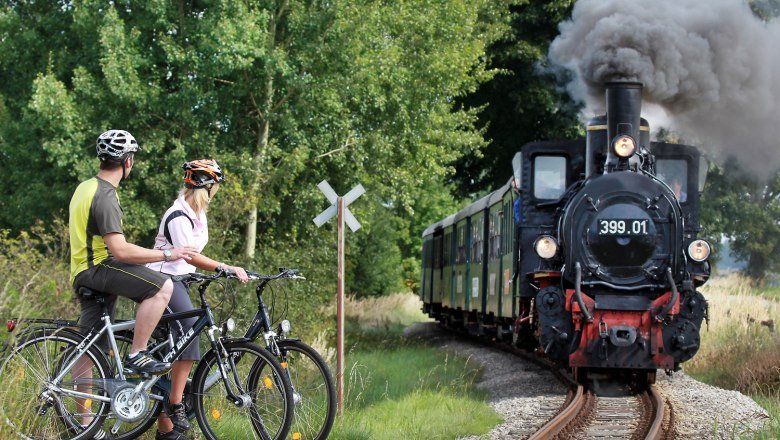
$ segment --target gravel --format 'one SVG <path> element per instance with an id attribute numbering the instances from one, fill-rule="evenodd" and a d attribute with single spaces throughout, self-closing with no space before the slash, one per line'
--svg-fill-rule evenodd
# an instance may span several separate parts
<path id="1" fill-rule="evenodd" d="M 462 339 L 443 330 L 435 323 L 419 323 L 407 328 L 405 334 L 410 337 L 419 337 L 450 352 L 467 357 L 483 365 L 484 373 L 476 386 L 489 394 L 489 404 L 505 420 L 482 438 L 497 439 L 512 439 L 527 438 L 554 416 L 565 401 L 567 389 L 551 372 L 531 362 L 505 352 Z M 659 371 L 657 389 L 672 404 L 675 419 L 676 439 L 729 439 L 758 430 L 769 418 L 767 412 L 750 398 L 736 391 L 728 391 L 699 382 L 679 371 L 670 377 Z M 463 440 L 475 440 L 480 437 L 468 437 Z"/>
<path id="2" fill-rule="evenodd" d="M 682 439 L 731 439 L 750 434 L 760 429 L 769 418 L 768 413 L 749 397 L 737 391 L 726 390 L 705 384 L 694 379 L 682 372 L 676 372 L 671 377 L 659 372 L 656 386 L 660 393 L 671 403 L 674 413 L 677 438 Z"/>

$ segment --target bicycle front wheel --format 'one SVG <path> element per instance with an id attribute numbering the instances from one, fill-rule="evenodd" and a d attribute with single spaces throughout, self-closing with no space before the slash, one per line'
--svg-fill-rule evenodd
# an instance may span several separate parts
<path id="1" fill-rule="evenodd" d="M 211 350 L 202 358 L 194 375 L 192 386 L 196 394 L 194 399 L 196 418 L 205 437 L 211 440 L 234 438 L 245 438 L 269 440 L 286 438 L 293 420 L 293 399 L 289 379 L 276 359 L 267 351 L 254 344 L 247 342 L 225 342 L 224 347 L 228 358 L 218 357 L 215 351 Z M 235 404 L 228 390 L 241 401 Z M 223 379 L 221 371 L 225 372 L 227 377 Z M 220 370 L 220 358 L 223 363 Z"/>
<path id="2" fill-rule="evenodd" d="M 302 440 L 323 440 L 327 438 L 331 430 L 336 412 L 336 392 L 331 373 L 327 364 L 317 351 L 310 346 L 300 341 L 294 340 L 281 340 L 277 342 L 282 356 L 282 365 L 289 374 L 291 382 L 295 407 L 295 416 L 292 428 L 293 437 Z"/>
<path id="3" fill-rule="evenodd" d="M 111 378 L 107 362 L 103 354 L 93 347 L 79 358 L 77 349 L 83 338 L 80 334 L 65 330 L 40 329 L 27 335 L 12 348 L 0 367 L 0 416 L 8 429 L 20 438 L 32 440 L 65 439 L 78 440 L 91 438 L 98 431 L 110 408 L 105 387 L 106 381 Z M 60 380 L 55 380 L 65 368 L 69 368 Z M 74 393 L 82 393 L 80 397 Z"/>

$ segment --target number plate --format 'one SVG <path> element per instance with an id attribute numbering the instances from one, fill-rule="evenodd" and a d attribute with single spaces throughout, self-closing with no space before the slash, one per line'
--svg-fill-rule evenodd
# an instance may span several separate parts
<path id="1" fill-rule="evenodd" d="M 599 221 L 599 235 L 618 236 L 637 236 L 648 235 L 648 219 L 604 219 Z"/>

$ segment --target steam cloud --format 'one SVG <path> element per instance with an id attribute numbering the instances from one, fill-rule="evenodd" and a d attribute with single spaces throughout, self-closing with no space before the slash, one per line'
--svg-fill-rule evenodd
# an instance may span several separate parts
<path id="1" fill-rule="evenodd" d="M 574 78 L 567 88 L 573 97 L 585 102 L 588 112 L 603 113 L 604 99 L 603 83 L 612 80 L 630 80 L 643 82 L 645 103 L 657 104 L 666 114 L 664 118 L 643 107 L 652 128 L 658 128 L 659 122 L 682 134 L 686 141 L 695 142 L 717 155 L 734 155 L 763 178 L 780 168 L 780 24 L 777 19 L 767 23 L 755 16 L 743 0 L 579 0 L 574 6 L 572 18 L 559 26 L 560 34 L 550 46 L 550 61 L 573 71 Z"/>

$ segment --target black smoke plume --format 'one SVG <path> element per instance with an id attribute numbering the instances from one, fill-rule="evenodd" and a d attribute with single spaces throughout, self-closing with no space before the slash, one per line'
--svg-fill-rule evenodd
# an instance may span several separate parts
<path id="1" fill-rule="evenodd" d="M 590 114 L 603 113 L 604 97 L 603 83 L 612 80 L 630 80 L 645 83 L 644 100 L 663 109 L 664 116 L 652 111 L 647 116 L 653 128 L 663 125 L 681 134 L 686 140 L 697 143 L 717 156 L 734 155 L 762 177 L 780 169 L 780 21 L 765 22 L 754 15 L 743 0 L 579 0 L 574 6 L 571 20 L 560 24 L 560 34 L 550 46 L 550 61 L 572 71 L 574 80 L 568 85 L 570 95 L 584 102 Z"/>

